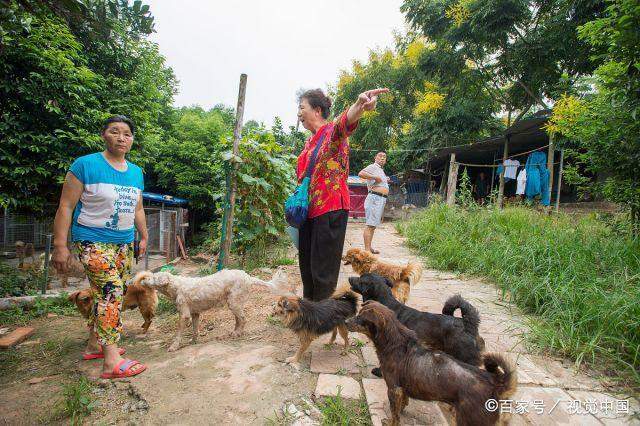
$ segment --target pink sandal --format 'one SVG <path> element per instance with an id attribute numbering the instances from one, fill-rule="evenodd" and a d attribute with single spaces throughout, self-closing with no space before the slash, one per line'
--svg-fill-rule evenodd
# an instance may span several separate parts
<path id="1" fill-rule="evenodd" d="M 98 352 L 86 353 L 83 353 L 82 358 L 84 360 L 104 359 L 104 355 L 102 351 Z M 123 355 L 126 351 L 123 347 L 119 348 L 119 355 Z"/>
<path id="2" fill-rule="evenodd" d="M 124 359 L 116 365 L 111 373 L 102 373 L 100 377 L 104 379 L 114 379 L 130 377 L 134 376 L 141 373 L 147 369 L 146 365 L 142 364 L 138 361 L 134 360 Z M 135 372 L 132 368 L 137 365 L 138 365 L 142 368 L 138 368 Z"/>

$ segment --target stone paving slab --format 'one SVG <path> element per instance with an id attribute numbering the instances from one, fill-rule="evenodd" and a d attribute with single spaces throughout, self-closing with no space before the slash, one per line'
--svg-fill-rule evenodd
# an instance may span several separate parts
<path id="1" fill-rule="evenodd" d="M 502 406 L 504 410 L 510 410 L 517 413 L 519 408 L 526 411 L 523 415 L 530 423 L 537 425 L 559 425 L 584 426 L 598 425 L 602 424 L 592 414 L 575 414 L 570 411 L 570 402 L 573 398 L 568 393 L 561 389 L 553 387 L 530 387 L 520 386 L 519 388 L 510 400 L 510 404 Z"/>
<path id="2" fill-rule="evenodd" d="M 365 364 L 370 367 L 378 367 L 379 365 L 379 361 L 374 347 L 368 345 L 366 346 L 361 348 L 362 355 L 364 360 Z"/>
<path id="3" fill-rule="evenodd" d="M 348 376 L 329 374 L 319 374 L 315 392 L 316 397 L 327 396 L 337 396 L 339 392 L 342 397 L 348 399 L 359 399 L 361 394 L 360 384 L 354 379 Z"/>
<path id="4" fill-rule="evenodd" d="M 330 350 L 320 349 L 312 351 L 310 368 L 313 373 L 325 373 L 334 374 L 339 372 L 346 373 L 359 373 L 360 369 L 357 364 L 360 362 L 358 356 L 350 352 L 343 356 L 339 350 L 332 349 Z"/>
<path id="5" fill-rule="evenodd" d="M 370 379 L 364 378 L 362 381 L 373 425 L 382 425 L 382 420 L 390 418 L 390 411 L 387 393 L 387 388 L 383 379 Z M 401 424 L 449 425 L 449 424 L 437 403 L 423 401 L 411 400 L 401 415 Z"/>

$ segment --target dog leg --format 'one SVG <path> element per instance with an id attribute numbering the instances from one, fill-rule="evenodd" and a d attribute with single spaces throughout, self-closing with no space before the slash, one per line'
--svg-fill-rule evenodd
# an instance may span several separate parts
<path id="1" fill-rule="evenodd" d="M 244 306 L 242 305 L 234 305 L 230 307 L 230 311 L 231 310 L 235 317 L 235 327 L 233 331 L 230 335 L 231 338 L 237 338 L 243 334 L 246 321 L 243 310 Z"/>
<path id="2" fill-rule="evenodd" d="M 169 353 L 175 351 L 179 348 L 181 341 L 182 333 L 187 323 L 191 316 L 189 311 L 187 310 L 181 312 L 178 324 L 178 328 L 176 336 L 172 344 L 168 349 Z"/>
<path id="3" fill-rule="evenodd" d="M 144 322 L 142 326 L 143 332 L 143 334 L 147 334 L 149 328 L 152 320 L 153 314 L 147 311 L 142 312 L 141 310 L 141 313 L 144 319 Z"/>
<path id="4" fill-rule="evenodd" d="M 194 313 L 191 315 L 192 323 L 192 328 L 193 332 L 192 341 L 193 344 L 197 343 L 197 339 L 199 327 L 200 317 L 199 313 Z"/>
<path id="5" fill-rule="evenodd" d="M 344 349 L 343 347 L 342 355 L 346 355 L 348 352 L 349 346 L 348 331 L 345 325 L 343 324 L 342 324 L 338 326 L 337 325 L 337 329 L 340 333 L 342 340 L 343 338 L 344 344 Z M 334 332 L 335 334 L 335 329 Z"/>
<path id="6" fill-rule="evenodd" d="M 299 369 L 300 367 L 300 360 L 304 354 L 307 350 L 313 340 L 310 336 L 305 335 L 300 337 L 300 346 L 298 350 L 295 355 L 286 359 L 285 362 L 292 365 L 294 368 Z"/>
<path id="7" fill-rule="evenodd" d="M 392 417 L 390 424 L 392 426 L 400 426 L 400 413 L 404 407 L 403 403 L 406 397 L 402 388 L 400 387 L 393 387 L 388 389 L 388 396 Z"/>
<path id="8" fill-rule="evenodd" d="M 328 344 L 331 345 L 333 345 L 335 341 L 337 334 L 337 327 L 333 330 L 331 338 Z"/>

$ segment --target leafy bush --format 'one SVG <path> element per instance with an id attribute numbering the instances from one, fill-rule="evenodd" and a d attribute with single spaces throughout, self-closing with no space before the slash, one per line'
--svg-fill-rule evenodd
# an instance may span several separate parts
<path id="1" fill-rule="evenodd" d="M 532 339 L 541 346 L 553 349 L 574 359 L 578 364 L 584 361 L 631 374 L 639 382 L 640 348 L 640 241 L 621 237 L 604 224 L 591 217 L 575 217 L 566 215 L 548 216 L 523 208 L 509 208 L 502 211 L 484 210 L 470 212 L 440 204 L 432 206 L 400 227 L 411 245 L 427 257 L 433 267 L 486 276 L 496 281 L 500 288 L 525 312 L 536 315 L 536 320 L 531 323 Z"/>
<path id="2" fill-rule="evenodd" d="M 60 315 L 78 315 L 77 307 L 67 299 L 68 295 L 64 293 L 57 296 L 45 298 L 37 297 L 32 306 L 15 307 L 7 310 L 0 310 L 0 324 L 25 324 L 35 318 L 46 315 L 48 313 L 54 313 Z"/>

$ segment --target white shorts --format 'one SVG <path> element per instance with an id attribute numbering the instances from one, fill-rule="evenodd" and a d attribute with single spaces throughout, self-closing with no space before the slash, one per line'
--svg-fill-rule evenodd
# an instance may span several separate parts
<path id="1" fill-rule="evenodd" d="M 373 193 L 369 193 L 365 200 L 364 207 L 365 211 L 366 225 L 376 227 L 381 223 L 386 202 L 386 198 L 379 195 Z"/>

